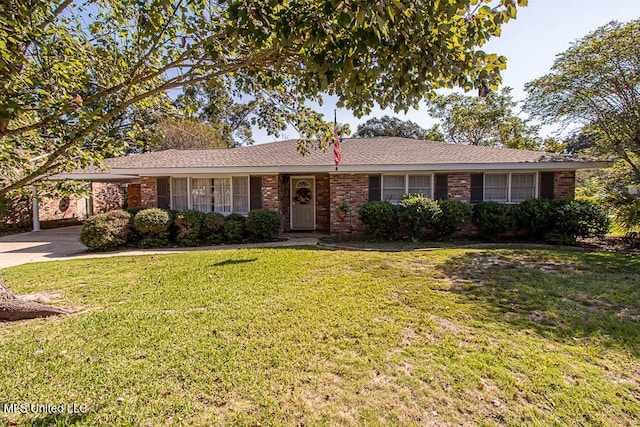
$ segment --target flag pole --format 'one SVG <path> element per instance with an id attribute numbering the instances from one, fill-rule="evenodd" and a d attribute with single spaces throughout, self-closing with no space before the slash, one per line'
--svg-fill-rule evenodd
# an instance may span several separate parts
<path id="1" fill-rule="evenodd" d="M 334 109 L 334 135 L 337 135 L 337 109 Z M 336 162 L 336 165 L 335 170 L 338 171 L 338 165 Z M 335 140 L 334 143 L 335 145 Z"/>

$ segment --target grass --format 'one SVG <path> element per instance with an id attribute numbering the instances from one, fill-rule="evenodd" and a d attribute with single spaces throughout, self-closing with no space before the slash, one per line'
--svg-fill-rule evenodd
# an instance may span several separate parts
<path id="1" fill-rule="evenodd" d="M 2 271 L 7 286 L 20 294 L 60 291 L 60 305 L 77 308 L 75 315 L 0 326 L 0 385 L 4 403 L 87 404 L 88 413 L 60 415 L 0 413 L 1 419 L 21 425 L 381 425 L 554 425 L 638 425 L 640 413 L 640 258 L 622 255 L 546 250 L 452 250 L 400 253 L 323 251 L 312 248 L 283 248 L 216 251 L 30 264 Z"/>

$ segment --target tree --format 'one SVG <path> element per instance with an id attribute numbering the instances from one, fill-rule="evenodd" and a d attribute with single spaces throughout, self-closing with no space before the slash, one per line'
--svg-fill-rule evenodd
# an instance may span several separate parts
<path id="1" fill-rule="evenodd" d="M 167 91 L 216 78 L 234 96 L 264 99 L 254 121 L 262 125 L 262 116 L 276 111 L 281 123 L 290 123 L 303 137 L 299 150 L 304 153 L 313 138 L 325 149 L 331 141 L 332 125 L 306 106 L 305 101 L 321 101 L 322 94 L 337 95 L 339 107 L 346 107 L 359 116 L 368 113 L 375 104 L 405 111 L 439 88 L 459 86 L 467 89 L 498 84 L 506 58 L 479 50 L 491 36 L 499 36 L 501 25 L 516 17 L 517 7 L 526 5 L 527 0 L 503 0 L 494 8 L 476 0 L 454 0 L 443 2 L 385 2 L 299 0 L 290 2 L 234 0 L 112 0 L 99 2 L 64 0 L 7 0 L 0 13 L 0 195 L 36 182 L 49 174 L 100 163 L 103 157 L 121 154 L 141 126 L 130 118 L 132 112 L 154 106 Z M 277 125 L 267 129 L 277 132 Z"/>
<path id="2" fill-rule="evenodd" d="M 378 137 L 382 136 L 410 138 L 424 140 L 443 141 L 443 136 L 437 125 L 429 129 L 424 129 L 417 124 L 409 120 L 405 121 L 386 115 L 380 118 L 372 118 L 363 123 L 358 126 L 355 136 L 363 138 Z"/>
<path id="3" fill-rule="evenodd" d="M 599 28 L 572 44 L 570 48 L 556 57 L 550 73 L 525 85 L 528 94 L 525 104 L 526 111 L 546 123 L 560 124 L 565 132 L 574 136 L 572 144 L 583 148 L 591 147 L 594 154 L 607 155 L 621 160 L 631 172 L 635 183 L 640 183 L 640 82 L 640 19 L 623 24 L 614 21 Z"/>
<path id="4" fill-rule="evenodd" d="M 448 95 L 440 95 L 431 100 L 428 105 L 429 111 L 432 116 L 441 120 L 446 142 L 459 144 L 477 145 L 523 149 L 537 150 L 541 149 L 542 141 L 538 134 L 539 128 L 529 124 L 527 120 L 521 118 L 513 112 L 517 105 L 510 94 L 511 88 L 506 87 L 499 92 L 490 91 L 485 97 L 469 96 L 455 93 Z"/>
<path id="5" fill-rule="evenodd" d="M 157 125 L 157 129 L 160 135 L 155 138 L 146 148 L 152 151 L 157 151 L 171 149 L 197 149 L 220 148 L 227 148 L 234 145 L 233 141 L 230 142 L 223 138 L 221 134 L 218 130 L 207 123 L 204 123 L 197 119 L 171 117 L 167 117 Z"/>

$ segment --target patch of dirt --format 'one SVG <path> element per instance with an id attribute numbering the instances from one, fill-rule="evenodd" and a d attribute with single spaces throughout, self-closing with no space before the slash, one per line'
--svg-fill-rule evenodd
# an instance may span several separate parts
<path id="1" fill-rule="evenodd" d="M 608 236 L 601 238 L 592 238 L 582 239 L 577 243 L 582 247 L 598 251 L 626 254 L 632 254 L 636 255 L 640 254 L 640 238 L 636 235 L 628 233 L 628 236 Z"/>
<path id="2" fill-rule="evenodd" d="M 55 291 L 43 292 L 24 295 L 22 297 L 24 300 L 33 302 L 42 303 L 49 303 L 65 301 L 60 299 L 61 295 L 62 295 L 62 291 L 57 290 Z"/>

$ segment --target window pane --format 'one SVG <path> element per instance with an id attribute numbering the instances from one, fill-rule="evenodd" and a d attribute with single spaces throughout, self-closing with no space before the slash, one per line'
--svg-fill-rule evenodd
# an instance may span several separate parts
<path id="1" fill-rule="evenodd" d="M 249 184 L 248 177 L 232 177 L 233 191 L 233 212 L 243 214 L 248 212 L 249 200 L 248 186 Z"/>
<path id="2" fill-rule="evenodd" d="M 231 213 L 231 184 L 229 178 L 214 178 L 214 211 L 222 213 Z"/>
<path id="3" fill-rule="evenodd" d="M 419 194 L 423 195 L 428 198 L 431 198 L 431 175 L 409 175 L 409 194 Z"/>
<path id="4" fill-rule="evenodd" d="M 533 198 L 535 194 L 535 174 L 512 174 L 511 183 L 511 202 L 520 202 L 525 200 L 529 198 Z"/>
<path id="5" fill-rule="evenodd" d="M 405 175 L 383 175 L 383 188 L 382 197 L 383 201 L 388 201 L 395 204 L 399 202 L 401 198 L 405 193 Z"/>
<path id="6" fill-rule="evenodd" d="M 171 207 L 175 210 L 179 210 L 188 209 L 187 184 L 187 178 L 171 178 L 171 187 L 170 191 L 171 195 Z"/>
<path id="7" fill-rule="evenodd" d="M 502 202 L 508 202 L 508 190 L 507 185 L 508 179 L 508 175 L 504 174 L 485 174 L 485 181 L 484 200 Z"/>
<path id="8" fill-rule="evenodd" d="M 191 189 L 193 209 L 204 213 L 212 211 L 213 202 L 212 197 L 212 179 L 208 178 L 200 179 L 193 178 L 192 181 Z"/>

